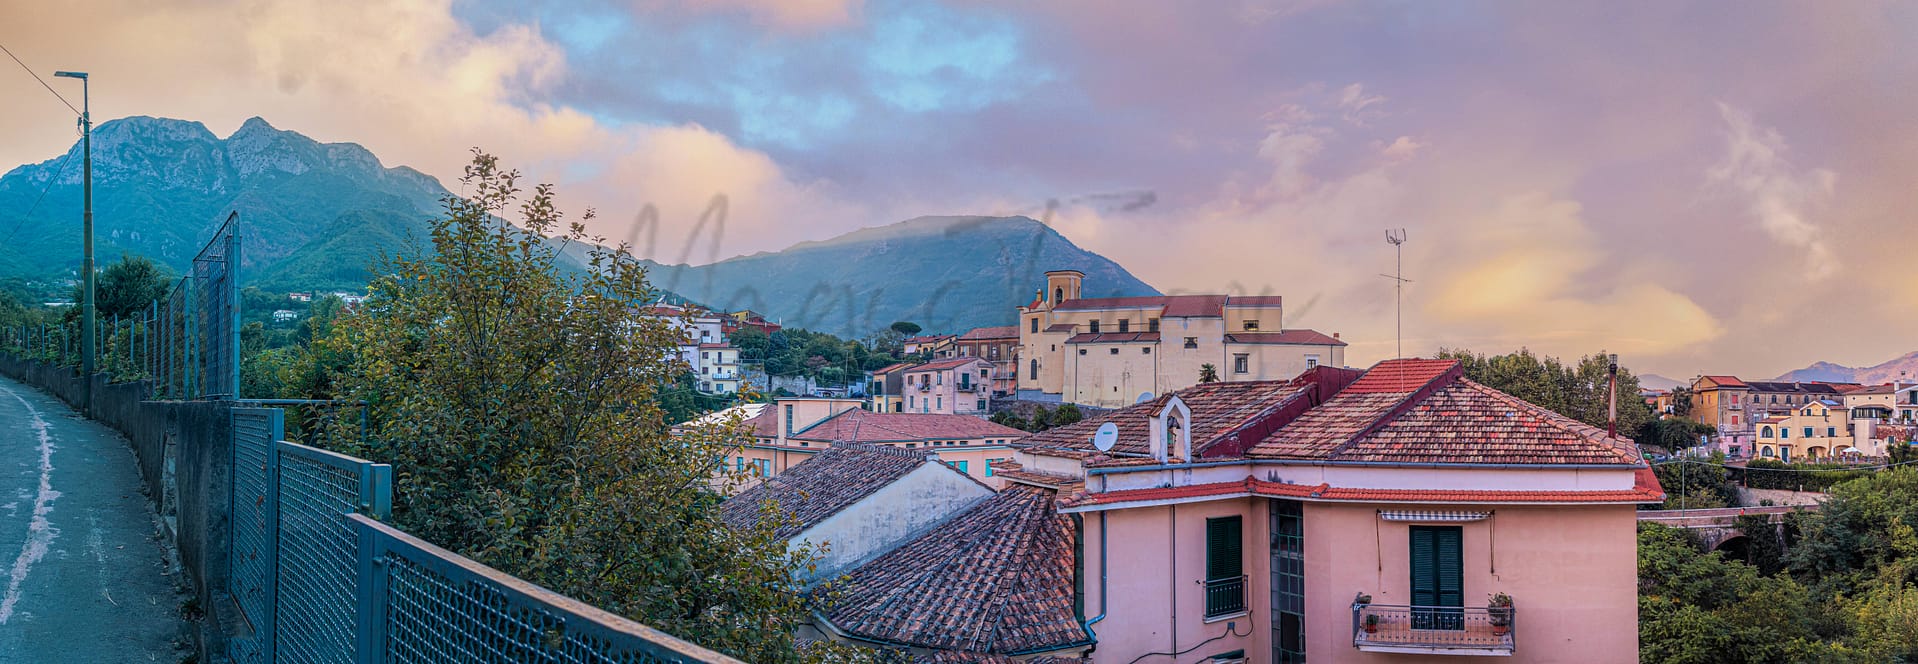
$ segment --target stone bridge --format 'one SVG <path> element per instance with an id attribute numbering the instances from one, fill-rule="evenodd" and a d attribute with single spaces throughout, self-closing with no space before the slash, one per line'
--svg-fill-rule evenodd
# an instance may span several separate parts
<path id="1" fill-rule="evenodd" d="M 1638 519 L 1642 522 L 1656 523 L 1670 527 L 1687 529 L 1695 532 L 1706 549 L 1712 551 L 1723 550 L 1742 551 L 1749 543 L 1748 534 L 1738 526 L 1738 517 L 1746 515 L 1764 515 L 1777 531 L 1768 534 L 1772 537 L 1781 537 L 1784 514 L 1801 510 L 1817 510 L 1816 504 L 1796 506 L 1773 506 L 1678 510 L 1645 510 L 1638 512 Z"/>

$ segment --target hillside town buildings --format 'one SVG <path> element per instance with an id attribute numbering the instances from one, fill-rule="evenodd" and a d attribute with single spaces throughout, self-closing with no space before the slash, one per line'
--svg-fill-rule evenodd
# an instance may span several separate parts
<path id="1" fill-rule="evenodd" d="M 862 553 L 832 563 L 843 580 L 816 596 L 816 635 L 909 652 L 928 661 L 1083 661 L 1130 664 L 1152 656 L 1167 662 L 1392 662 L 1432 656 L 1485 655 L 1524 661 L 1637 662 L 1636 506 L 1661 501 L 1664 493 L 1632 442 L 1465 379 L 1458 363 L 1447 360 L 1392 360 L 1362 371 L 1320 365 L 1287 380 L 1216 382 L 1187 387 L 1070 425 L 1019 438 L 990 463 L 997 493 L 962 506 L 956 489 L 914 517 L 931 523 L 904 537 L 866 529 L 844 537 Z M 785 468 L 772 502 L 818 525 L 820 514 L 850 515 L 921 469 L 902 457 L 871 469 L 809 448 L 808 460 Z M 845 403 L 821 400 L 763 408 L 754 419 L 757 436 L 800 449 L 822 415 L 843 433 L 867 417 L 892 418 Z M 741 494 L 726 506 L 742 514 L 769 499 Z M 946 460 L 946 452 L 921 447 L 900 449 Z M 827 449 L 866 451 L 865 443 L 841 443 Z"/>
<path id="2" fill-rule="evenodd" d="M 1017 366 L 1019 342 L 1017 326 L 996 326 L 976 328 L 958 336 L 955 344 L 957 356 L 982 358 L 992 363 L 991 394 L 993 398 L 1011 397 L 1017 389 Z"/>
<path id="3" fill-rule="evenodd" d="M 756 466 L 761 477 L 777 477 L 824 450 L 851 444 L 863 444 L 911 450 L 930 450 L 932 457 L 995 489 L 1004 483 L 995 476 L 990 463 L 1011 457 L 1011 443 L 1027 433 L 970 415 L 902 412 L 875 412 L 867 409 L 865 400 L 854 398 L 783 397 L 775 399 L 770 407 L 752 408 L 764 404 L 743 404 L 701 420 L 711 423 L 738 416 L 749 429 L 753 442 L 734 452 L 730 461 L 737 470 Z M 679 425 L 681 430 L 697 423 Z"/>
<path id="4" fill-rule="evenodd" d="M 1904 442 L 1897 437 L 1901 429 L 1880 426 L 1918 421 L 1918 384 L 1895 383 L 1869 386 L 1848 383 L 1764 381 L 1746 381 L 1730 375 L 1703 375 L 1693 382 L 1690 418 L 1716 428 L 1715 447 L 1731 457 L 1769 458 L 1784 461 L 1821 460 L 1847 456 L 1884 457 L 1890 444 Z"/>
<path id="5" fill-rule="evenodd" d="M 1317 366 L 1343 366 L 1346 342 L 1311 329 L 1284 329 L 1282 297 L 1270 296 L 1185 295 L 1107 298 L 1081 298 L 1083 273 L 1072 269 L 1047 272 L 1047 284 L 1028 305 L 1019 307 L 1019 373 L 1014 381 L 1020 399 L 1069 402 L 1100 407 L 1122 407 L 1200 382 L 1208 367 L 1217 380 L 1230 382 L 1282 379 Z"/>
<path id="6" fill-rule="evenodd" d="M 959 414 L 983 417 L 987 415 L 991 396 L 993 363 L 978 357 L 955 357 L 902 369 L 905 412 L 925 414 Z"/>

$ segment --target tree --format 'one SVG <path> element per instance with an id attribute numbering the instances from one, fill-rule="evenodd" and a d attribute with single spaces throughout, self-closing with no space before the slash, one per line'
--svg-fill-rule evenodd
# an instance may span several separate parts
<path id="1" fill-rule="evenodd" d="M 121 259 L 101 270 L 96 282 L 96 316 L 110 321 L 114 316 L 128 317 L 148 310 L 152 302 L 166 296 L 176 278 L 172 273 L 145 256 L 122 255 Z M 75 284 L 71 300 L 77 304 L 67 314 L 69 320 L 77 320 L 81 313 L 78 303 L 82 302 L 84 284 Z"/>
<path id="2" fill-rule="evenodd" d="M 1030 424 L 1022 417 L 1010 410 L 1004 410 L 992 414 L 988 420 L 997 424 L 1021 430 L 1029 430 Z"/>
<path id="3" fill-rule="evenodd" d="M 1459 360 L 1467 378 L 1601 429 L 1608 426 L 1608 402 L 1611 397 L 1607 355 L 1604 351 L 1583 357 L 1576 365 L 1568 366 L 1555 358 L 1538 356 L 1527 349 L 1504 355 L 1484 356 L 1462 349 L 1442 349 L 1436 357 Z M 1640 431 L 1645 423 L 1654 418 L 1651 411 L 1638 396 L 1640 389 L 1637 377 L 1622 365 L 1618 372 L 1616 390 L 1618 411 L 1617 430 L 1628 436 Z"/>
<path id="4" fill-rule="evenodd" d="M 1215 365 L 1208 363 L 1200 367 L 1199 383 L 1210 383 L 1219 381 L 1219 374 Z"/>
<path id="5" fill-rule="evenodd" d="M 349 450 L 396 465 L 395 520 L 409 532 L 543 586 L 752 662 L 810 661 L 844 649 L 828 644 L 800 649 L 794 630 L 811 616 L 794 576 L 817 558 L 808 546 L 791 550 L 773 531 L 783 519 L 773 511 L 753 529 L 732 529 L 720 519 L 712 462 L 751 440 L 737 422 L 670 436 L 657 397 L 672 380 L 679 332 L 664 321 L 640 313 L 640 304 L 656 300 L 639 263 L 621 248 L 606 250 L 577 223 L 564 224 L 547 184 L 521 199 L 517 172 L 501 171 L 493 157 L 477 152 L 462 181 L 471 195 L 446 199 L 446 217 L 432 222 L 430 256 L 392 259 L 379 270 L 367 301 L 335 322 L 330 338 L 352 349 L 352 366 L 339 377 L 341 397 L 365 400 L 372 412 L 372 435 Z M 557 262 L 567 245 L 582 245 L 587 270 L 565 270 Z M 718 482 L 744 481 L 739 473 L 722 469 Z M 515 209 L 517 226 L 503 221 Z"/>
<path id="6" fill-rule="evenodd" d="M 922 331 L 922 327 L 915 323 L 907 321 L 898 321 L 890 324 L 889 329 L 908 337 L 915 335 Z"/>
<path id="7" fill-rule="evenodd" d="M 1068 402 L 1061 405 L 1053 413 L 1049 423 L 1051 427 L 1066 426 L 1080 421 L 1084 417 L 1076 404 Z"/>
<path id="8" fill-rule="evenodd" d="M 1690 387 L 1681 385 L 1671 390 L 1672 415 L 1679 418 L 1688 418 L 1691 412 L 1693 392 Z"/>

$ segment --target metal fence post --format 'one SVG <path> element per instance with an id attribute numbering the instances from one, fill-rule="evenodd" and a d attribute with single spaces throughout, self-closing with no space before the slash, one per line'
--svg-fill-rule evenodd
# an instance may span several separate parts
<path id="1" fill-rule="evenodd" d="M 361 524 L 357 529 L 358 550 L 356 564 L 358 582 L 356 601 L 356 610 L 355 659 L 356 664 L 381 664 L 385 658 L 386 627 L 384 602 L 388 594 L 387 577 L 376 531 Z"/>

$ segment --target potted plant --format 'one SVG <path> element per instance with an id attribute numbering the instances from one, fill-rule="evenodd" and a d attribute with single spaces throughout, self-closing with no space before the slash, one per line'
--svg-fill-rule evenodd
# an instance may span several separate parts
<path id="1" fill-rule="evenodd" d="M 1377 614 L 1366 614 L 1363 621 L 1364 629 L 1368 634 L 1376 633 L 1379 625 L 1380 619 Z"/>
<path id="2" fill-rule="evenodd" d="M 1508 633 L 1513 619 L 1513 600 L 1507 593 L 1499 592 L 1490 595 L 1487 607 L 1489 619 L 1495 635 L 1502 636 Z"/>
<path id="3" fill-rule="evenodd" d="M 1354 604 L 1361 606 L 1368 605 L 1374 600 L 1370 594 L 1360 593 L 1355 598 Z"/>

